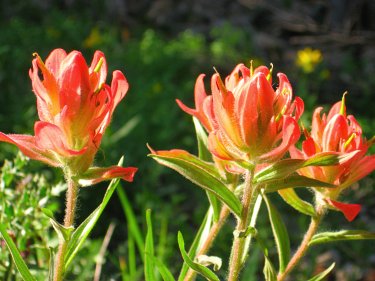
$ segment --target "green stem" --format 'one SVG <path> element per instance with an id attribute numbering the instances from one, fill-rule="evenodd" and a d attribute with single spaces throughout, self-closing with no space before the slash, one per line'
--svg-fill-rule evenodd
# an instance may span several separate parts
<path id="1" fill-rule="evenodd" d="M 67 176 L 68 189 L 66 195 L 66 205 L 64 221 L 64 227 L 72 227 L 74 223 L 76 204 L 77 206 L 78 190 L 78 184 L 69 176 Z M 60 239 L 60 242 L 58 252 L 56 258 L 54 272 L 54 281 L 62 281 L 64 273 L 65 265 L 65 256 L 67 248 L 68 241 L 63 240 L 65 239 Z"/>
<path id="2" fill-rule="evenodd" d="M 243 257 L 247 254 L 245 252 L 246 246 L 246 235 L 240 235 L 241 233 L 245 233 L 249 225 L 252 214 L 252 207 L 254 200 L 257 196 L 257 191 L 256 193 L 252 184 L 253 175 L 253 171 L 247 171 L 246 175 L 245 182 L 244 192 L 242 200 L 243 207 L 241 216 L 237 222 L 236 233 L 234 238 L 230 260 L 229 265 L 229 270 L 228 281 L 237 281 L 239 277 L 240 272 L 243 266 L 245 258 Z"/>
<path id="3" fill-rule="evenodd" d="M 309 244 L 312 238 L 315 234 L 317 230 L 324 215 L 324 209 L 322 206 L 318 206 L 316 210 L 316 216 L 311 218 L 311 222 L 307 231 L 305 234 L 303 239 L 299 247 L 289 262 L 284 272 L 279 273 L 278 278 L 277 276 L 277 281 L 283 281 L 288 275 L 295 267 L 300 261 L 307 251 L 309 247 Z"/>
<path id="4" fill-rule="evenodd" d="M 224 205 L 222 208 L 218 221 L 213 224 L 208 234 L 206 239 L 195 256 L 198 257 L 198 256 L 206 254 L 211 247 L 217 235 L 221 229 L 230 213 L 229 208 Z M 196 271 L 195 271 L 190 268 L 189 268 L 183 280 L 186 281 L 190 281 L 195 280 L 196 275 Z"/>

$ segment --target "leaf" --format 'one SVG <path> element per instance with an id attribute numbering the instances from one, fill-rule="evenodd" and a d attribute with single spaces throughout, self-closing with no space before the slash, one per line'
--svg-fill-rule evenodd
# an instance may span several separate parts
<path id="1" fill-rule="evenodd" d="M 309 203 L 301 199 L 298 195 L 293 188 L 287 188 L 278 191 L 279 195 L 283 198 L 283 200 L 295 209 L 300 212 L 307 215 L 314 217 L 316 216 L 316 213 L 314 207 Z"/>
<path id="2" fill-rule="evenodd" d="M 132 235 L 137 245 L 138 249 L 140 253 L 143 253 L 144 247 L 144 243 L 142 233 L 139 228 L 136 217 L 132 209 L 131 204 L 128 199 L 124 190 L 120 187 L 118 188 L 117 189 L 117 193 L 128 224 L 128 230 Z M 140 255 L 142 260 L 143 260 L 143 255 Z"/>
<path id="3" fill-rule="evenodd" d="M 7 232 L 7 231 L 4 225 L 0 223 L 0 232 L 4 239 L 9 251 L 10 251 L 13 260 L 18 270 L 22 277 L 25 281 L 36 281 L 36 279 L 32 276 L 30 271 L 22 257 L 20 253 L 12 239 Z"/>
<path id="4" fill-rule="evenodd" d="M 277 275 L 273 266 L 268 257 L 269 256 L 264 256 L 265 258 L 265 262 L 263 270 L 263 273 L 266 281 L 276 281 L 277 279 Z"/>
<path id="5" fill-rule="evenodd" d="M 339 241 L 356 240 L 368 240 L 375 239 L 375 233 L 366 231 L 358 230 L 340 230 L 342 231 L 332 232 L 322 232 L 315 235 L 313 237 L 309 244 L 310 245 L 314 245 L 326 243 Z"/>
<path id="6" fill-rule="evenodd" d="M 71 234 L 73 232 L 74 228 L 73 226 L 67 227 L 57 222 L 55 219 L 52 211 L 46 208 L 41 208 L 41 210 L 45 216 L 46 215 L 49 219 L 50 217 L 50 221 L 54 229 L 58 235 L 60 241 L 64 241 L 66 242 L 70 240 Z"/>
<path id="7" fill-rule="evenodd" d="M 311 178 L 296 174 L 293 174 L 281 179 L 280 179 L 269 181 L 265 184 L 265 188 L 264 188 L 266 193 L 269 193 L 277 191 L 288 188 L 307 187 L 317 187 L 332 188 L 336 187 L 335 185 L 328 183 L 324 182 Z"/>
<path id="8" fill-rule="evenodd" d="M 146 211 L 146 216 L 147 232 L 145 241 L 144 258 L 144 266 L 145 280 L 148 281 L 154 281 L 156 280 L 155 275 L 153 258 L 154 256 L 154 249 L 153 234 L 151 216 L 151 210 L 149 209 L 147 210 Z"/>
<path id="9" fill-rule="evenodd" d="M 210 207 L 207 212 L 205 217 L 197 233 L 189 250 L 188 255 L 190 259 L 194 259 L 203 242 L 204 241 L 205 241 L 208 234 L 210 230 L 212 224 L 212 220 L 213 214 L 212 207 Z M 178 281 L 183 281 L 189 268 L 188 264 L 184 261 L 183 265 L 181 269 Z"/>
<path id="10" fill-rule="evenodd" d="M 66 272 L 72 261 L 94 227 L 105 208 L 109 201 L 118 184 L 119 184 L 119 179 L 113 179 L 110 183 L 104 196 L 102 202 L 77 228 L 73 233 L 67 247 L 67 251 L 65 257 L 65 270 Z"/>
<path id="11" fill-rule="evenodd" d="M 174 277 L 173 276 L 169 270 L 160 260 L 155 257 L 153 257 L 152 260 L 153 262 L 156 266 L 164 281 L 175 281 Z"/>
<path id="12" fill-rule="evenodd" d="M 203 160 L 204 161 L 211 162 L 212 160 L 212 155 L 209 151 L 208 148 L 208 144 L 207 135 L 204 129 L 201 124 L 197 118 L 193 117 L 193 121 L 195 128 L 198 145 L 198 152 L 199 158 Z"/>
<path id="13" fill-rule="evenodd" d="M 315 155 L 307 160 L 303 159 L 287 159 L 281 160 L 267 167 L 255 174 L 253 181 L 256 183 L 263 183 L 271 180 L 275 180 L 283 178 L 289 175 L 299 169 L 304 167 L 311 166 L 324 166 L 335 165 L 340 163 L 340 158 L 337 153 L 329 152 L 323 152 Z"/>
<path id="14" fill-rule="evenodd" d="M 265 195 L 262 196 L 266 204 L 268 210 L 269 218 L 271 223 L 272 229 L 276 244 L 279 260 L 279 272 L 283 273 L 290 258 L 290 243 L 288 233 L 285 225 L 283 222 L 282 218 L 275 207 L 273 205 Z"/>
<path id="15" fill-rule="evenodd" d="M 307 281 L 320 281 L 324 279 L 331 271 L 334 268 L 335 264 L 336 263 L 332 263 L 332 265 L 324 271 L 322 272 L 310 279 Z"/>
<path id="16" fill-rule="evenodd" d="M 55 256 L 53 250 L 53 248 L 51 247 L 49 247 L 49 258 L 50 256 L 49 264 L 48 281 L 53 281 L 54 276 L 54 272 Z"/>
<path id="17" fill-rule="evenodd" d="M 229 207 L 234 214 L 240 217 L 242 208 L 241 203 L 234 193 L 227 188 L 213 164 L 203 161 L 197 157 L 188 153 L 188 152 L 181 150 L 171 150 L 169 151 L 159 151 L 149 155 L 159 163 L 173 169 L 191 181 L 217 197 L 221 201 Z"/>
<path id="18" fill-rule="evenodd" d="M 210 269 L 192 261 L 185 250 L 184 241 L 181 232 L 178 232 L 178 243 L 180 251 L 184 261 L 188 264 L 188 266 L 206 278 L 207 280 L 212 281 L 220 281 L 220 280 Z"/>
<path id="19" fill-rule="evenodd" d="M 193 120 L 195 128 L 197 138 L 198 148 L 198 157 L 204 161 L 208 161 L 208 162 L 212 161 L 212 156 L 207 147 L 208 147 L 207 135 L 204 129 L 201 124 L 197 118 L 193 117 Z M 214 214 L 214 220 L 218 222 L 220 215 L 220 204 L 216 197 L 212 194 L 210 192 L 206 192 L 211 206 L 212 206 Z"/>

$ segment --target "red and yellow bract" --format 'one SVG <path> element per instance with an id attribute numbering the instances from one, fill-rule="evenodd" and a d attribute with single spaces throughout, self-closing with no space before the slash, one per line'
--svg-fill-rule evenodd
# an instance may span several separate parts
<path id="1" fill-rule="evenodd" d="M 110 86 L 106 84 L 107 68 L 106 60 L 102 52 L 96 51 L 90 66 L 88 66 L 82 54 L 77 51 L 73 51 L 68 54 L 62 49 L 54 49 L 44 63 L 37 53 L 35 54 L 29 74 L 32 81 L 32 87 L 37 99 L 37 107 L 40 120 L 35 123 L 34 128 L 35 136 L 28 135 L 8 134 L 0 133 L 0 141 L 15 144 L 27 156 L 33 159 L 41 161 L 53 166 L 67 168 L 75 175 L 79 176 L 88 170 L 100 145 L 102 137 L 111 120 L 112 115 L 116 106 L 124 97 L 128 90 L 128 83 L 123 73 L 117 70 L 113 72 L 113 78 Z M 122 168 L 125 180 L 131 181 L 137 168 Z M 98 177 L 104 174 L 108 177 L 111 173 L 111 168 L 116 169 L 113 175 L 122 177 L 118 167 L 108 167 L 106 171 L 102 170 Z"/>

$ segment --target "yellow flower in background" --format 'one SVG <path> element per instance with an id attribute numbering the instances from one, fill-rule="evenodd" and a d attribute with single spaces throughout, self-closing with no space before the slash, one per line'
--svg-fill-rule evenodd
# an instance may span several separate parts
<path id="1" fill-rule="evenodd" d="M 300 67 L 304 73 L 310 73 L 314 71 L 316 67 L 323 59 L 322 53 L 321 51 L 317 49 L 313 50 L 313 49 L 308 47 L 297 52 L 296 65 Z"/>
<path id="2" fill-rule="evenodd" d="M 88 37 L 84 40 L 83 45 L 86 48 L 92 48 L 99 45 L 103 40 L 99 30 L 98 27 L 94 27 L 91 31 Z"/>

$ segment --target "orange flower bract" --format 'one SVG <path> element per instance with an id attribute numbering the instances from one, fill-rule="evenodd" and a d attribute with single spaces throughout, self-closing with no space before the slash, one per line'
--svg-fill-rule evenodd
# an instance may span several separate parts
<path id="1" fill-rule="evenodd" d="M 303 102 L 299 97 L 292 101 L 292 88 L 286 76 L 282 72 L 278 74 L 279 86 L 275 91 L 272 86 L 271 72 L 266 66 L 257 67 L 254 71 L 239 63 L 223 83 L 218 73 L 212 75 L 211 82 L 212 95 L 206 95 L 203 81 L 204 75 L 198 77 L 195 88 L 195 101 L 196 109 L 189 108 L 177 99 L 177 103 L 184 111 L 194 116 L 199 120 L 209 133 L 209 149 L 214 156 L 220 159 L 252 164 L 275 161 L 283 157 L 291 145 L 299 139 L 300 131 L 297 122 L 303 111 Z"/>
<path id="2" fill-rule="evenodd" d="M 32 81 L 32 87 L 37 99 L 37 106 L 39 119 L 34 126 L 35 136 L 26 135 L 6 134 L 0 133 L 0 140 L 17 145 L 26 156 L 46 163 L 53 166 L 67 167 L 77 175 L 84 173 L 91 165 L 101 142 L 102 137 L 111 120 L 112 115 L 116 106 L 124 97 L 128 90 L 128 83 L 124 75 L 119 71 L 114 71 L 112 81 L 110 86 L 106 84 L 107 68 L 106 61 L 103 53 L 99 51 L 95 52 L 91 65 L 87 65 L 83 55 L 77 51 L 73 51 L 68 54 L 63 49 L 54 49 L 44 63 L 37 53 L 32 63 L 32 68 L 29 73 Z M 133 170 L 133 175 L 136 168 L 127 168 Z M 132 176 L 124 178 L 131 180 Z"/>
<path id="3" fill-rule="evenodd" d="M 361 128 L 354 116 L 346 114 L 345 99 L 345 95 L 342 101 L 335 104 L 331 109 L 327 115 L 321 115 L 322 108 L 320 107 L 314 111 L 312 125 L 311 133 L 305 131 L 306 139 L 302 144 L 302 151 L 295 147 L 291 147 L 290 152 L 292 158 L 306 159 L 318 153 L 325 152 L 335 152 L 339 155 L 350 154 L 352 155 L 349 160 L 342 164 L 334 166 L 326 166 L 322 167 L 316 166 L 307 167 L 299 170 L 302 175 L 337 185 L 335 188 L 322 188 L 316 189 L 330 207 L 342 211 L 349 221 L 353 220 L 360 211 L 360 205 L 356 204 L 348 204 L 335 201 L 343 190 L 372 172 L 375 168 L 375 155 L 365 156 L 372 143 L 363 138 Z"/>

